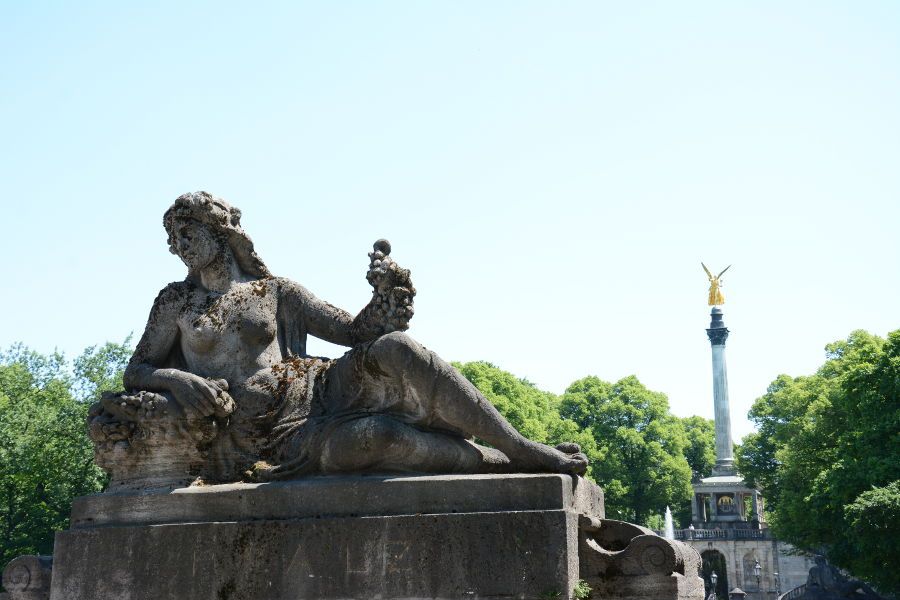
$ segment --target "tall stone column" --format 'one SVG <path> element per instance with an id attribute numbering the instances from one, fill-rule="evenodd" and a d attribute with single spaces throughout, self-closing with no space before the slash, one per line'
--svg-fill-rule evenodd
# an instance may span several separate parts
<path id="1" fill-rule="evenodd" d="M 727 374 L 725 355 L 725 345 L 729 332 L 724 323 L 722 310 L 715 306 L 711 312 L 711 322 L 707 333 L 711 344 L 712 354 L 713 385 L 716 445 L 716 464 L 713 470 L 713 475 L 719 476 L 735 474 L 728 391 Z"/>

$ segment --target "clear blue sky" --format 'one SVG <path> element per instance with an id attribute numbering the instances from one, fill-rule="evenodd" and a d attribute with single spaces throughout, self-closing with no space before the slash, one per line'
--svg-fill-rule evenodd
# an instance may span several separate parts
<path id="1" fill-rule="evenodd" d="M 411 334 L 449 360 L 486 359 L 555 393 L 588 373 L 611 381 L 634 372 L 647 386 L 667 393 L 676 414 L 712 414 L 706 283 L 699 261 L 718 269 L 734 264 L 725 279 L 729 371 L 735 434 L 749 432 L 745 411 L 778 373 L 809 374 L 823 361 L 823 346 L 860 327 L 881 335 L 900 326 L 900 239 L 900 2 L 526 2 L 5 2 L 0 5 L 0 185 L 3 292 L 0 296 L 0 347 L 20 340 L 39 350 L 77 354 L 84 346 L 140 334 L 156 291 L 185 274 L 179 260 L 167 252 L 160 216 L 178 194 L 204 188 L 242 208 L 245 226 L 271 270 L 354 312 L 369 298 L 364 275 L 372 240 L 389 237 L 397 260 L 412 269 L 419 294 Z M 321 343 L 312 350 L 333 355 L 340 350 Z"/>

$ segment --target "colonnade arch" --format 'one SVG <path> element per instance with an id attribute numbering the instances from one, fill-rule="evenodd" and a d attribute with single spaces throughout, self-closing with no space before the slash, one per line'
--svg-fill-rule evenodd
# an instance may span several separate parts
<path id="1" fill-rule="evenodd" d="M 728 585 L 728 571 L 726 557 L 722 552 L 714 549 L 711 549 L 701 552 L 702 564 L 702 574 L 705 584 L 707 598 L 712 588 L 711 576 L 714 571 L 717 575 L 716 590 L 716 595 L 719 600 L 727 600 L 729 588 Z"/>

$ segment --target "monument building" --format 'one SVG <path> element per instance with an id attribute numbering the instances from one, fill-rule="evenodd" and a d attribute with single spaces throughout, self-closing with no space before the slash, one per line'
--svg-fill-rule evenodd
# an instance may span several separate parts
<path id="1" fill-rule="evenodd" d="M 700 553 L 702 558 L 702 572 L 708 594 L 714 589 L 720 599 L 745 594 L 748 600 L 774 600 L 783 594 L 806 583 L 812 559 L 797 554 L 792 546 L 775 538 L 766 523 L 764 498 L 761 489 L 745 480 L 737 470 L 734 462 L 725 349 L 729 334 L 720 305 L 724 304 L 720 278 L 724 271 L 715 276 L 703 265 L 710 282 L 708 305 L 712 306 L 710 324 L 706 331 L 711 345 L 716 461 L 710 476 L 693 482 L 690 528 L 675 531 L 675 538 L 688 544 Z"/>

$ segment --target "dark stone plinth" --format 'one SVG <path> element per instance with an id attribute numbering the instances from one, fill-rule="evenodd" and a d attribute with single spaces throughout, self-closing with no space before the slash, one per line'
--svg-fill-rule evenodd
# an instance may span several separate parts
<path id="1" fill-rule="evenodd" d="M 185 489 L 169 494 L 95 496 L 79 499 L 73 509 L 73 529 L 57 534 L 54 558 L 52 600 L 157 600 L 178 599 L 205 600 L 367 598 L 535 598 L 559 592 L 564 599 L 579 579 L 579 519 L 600 519 L 603 515 L 602 491 L 589 481 L 562 475 L 499 475 L 495 476 L 331 477 L 276 484 L 215 486 Z"/>
<path id="2" fill-rule="evenodd" d="M 53 598 L 72 600 L 253 599 L 400 598 L 534 598 L 549 590 L 564 591 L 577 581 L 576 544 L 569 532 L 575 528 L 578 519 L 565 511 L 482 513 L 189 524 L 74 530 L 58 535 Z"/>
<path id="3" fill-rule="evenodd" d="M 571 598 L 577 581 L 582 578 L 594 589 L 594 597 L 610 600 L 703 600 L 699 555 L 686 545 L 661 538 L 638 526 L 603 518 L 603 491 L 584 479 L 561 475 L 464 475 L 405 477 L 324 477 L 272 484 L 240 484 L 187 488 L 170 492 L 105 494 L 78 499 L 73 507 L 72 528 L 57 535 L 52 567 L 52 593 L 41 583 L 31 596 L 12 595 L 11 600 L 290 600 L 343 598 L 376 599 L 508 599 Z M 50 581 L 50 562 L 28 557 L 30 568 L 42 582 Z"/>

